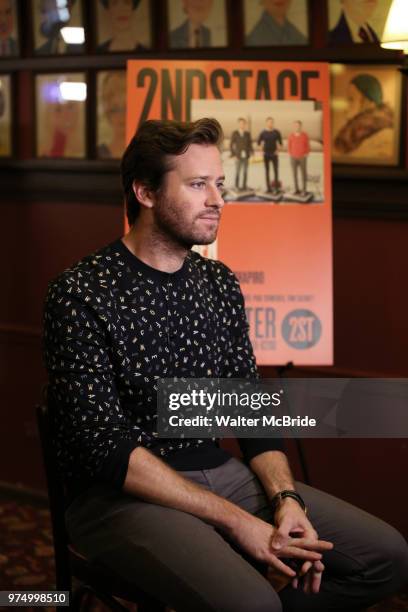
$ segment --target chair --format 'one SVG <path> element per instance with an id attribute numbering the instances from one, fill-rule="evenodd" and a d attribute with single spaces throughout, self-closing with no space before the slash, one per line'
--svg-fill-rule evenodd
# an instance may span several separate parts
<path id="1" fill-rule="evenodd" d="M 56 456 L 52 442 L 52 431 L 50 413 L 50 402 L 47 401 L 37 407 L 37 420 L 47 481 L 55 555 L 56 581 L 57 590 L 70 591 L 70 610 L 76 611 L 80 609 L 87 596 L 92 594 L 112 610 L 120 612 L 127 610 L 116 598 L 122 599 L 137 604 L 137 612 L 165 612 L 166 606 L 146 593 L 107 574 L 105 569 L 91 562 L 74 550 L 69 542 L 64 520 L 65 508 L 65 489 L 57 468 Z M 73 578 L 79 581 L 80 585 L 73 591 Z"/>

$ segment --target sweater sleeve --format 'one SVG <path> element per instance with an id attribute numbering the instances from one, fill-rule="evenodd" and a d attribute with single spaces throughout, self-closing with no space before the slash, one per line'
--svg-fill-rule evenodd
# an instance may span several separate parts
<path id="1" fill-rule="evenodd" d="M 308 155 L 310 152 L 310 141 L 309 137 L 307 133 L 305 133 L 305 155 Z"/>
<path id="2" fill-rule="evenodd" d="M 101 318 L 90 305 L 90 294 L 83 291 L 71 279 L 60 279 L 49 285 L 44 314 L 44 355 L 49 377 L 49 391 L 53 400 L 53 416 L 56 447 L 60 468 L 68 483 L 77 478 L 87 482 L 108 482 L 121 489 L 126 476 L 130 452 L 138 446 L 148 444 L 151 436 L 129 422 L 123 411 L 114 380 L 114 370 L 106 338 L 108 322 L 104 328 Z"/>
<path id="3" fill-rule="evenodd" d="M 289 134 L 288 139 L 288 153 L 291 157 L 293 154 L 293 135 L 291 134 Z"/>
<path id="4" fill-rule="evenodd" d="M 252 345 L 249 335 L 249 326 L 245 311 L 245 305 L 238 279 L 228 268 L 228 288 L 231 314 L 230 321 L 230 334 L 231 340 L 228 347 L 223 376 L 226 378 L 238 378 L 258 380 L 260 378 Z M 283 450 L 284 447 L 282 438 L 238 438 L 238 442 L 244 457 L 245 461 L 249 462 L 253 457 L 267 451 L 274 450 Z"/>

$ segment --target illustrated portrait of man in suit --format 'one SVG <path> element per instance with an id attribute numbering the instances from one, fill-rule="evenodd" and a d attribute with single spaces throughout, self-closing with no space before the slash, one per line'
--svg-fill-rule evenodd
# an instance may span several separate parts
<path id="1" fill-rule="evenodd" d="M 238 120 L 238 128 L 232 133 L 230 146 L 231 154 L 235 159 L 236 167 L 235 184 L 236 190 L 247 190 L 247 178 L 249 159 L 253 152 L 251 135 L 247 128 L 248 128 L 248 124 L 245 118 L 240 117 Z M 242 181 L 239 180 L 242 173 Z"/>
<path id="2" fill-rule="evenodd" d="M 306 37 L 288 18 L 288 14 L 292 4 L 293 0 L 260 0 L 264 10 L 260 18 L 253 28 L 246 37 L 246 46 L 253 46 L 290 45 L 304 45 L 308 42 Z M 251 1 L 246 4 L 247 11 L 252 8 L 254 3 Z M 305 12 L 307 5 L 303 2 Z M 298 4 L 300 0 L 295 0 Z"/>
<path id="3" fill-rule="evenodd" d="M 212 46 L 212 34 L 210 28 L 203 24 L 208 18 L 213 7 L 213 0 L 181 0 L 183 10 L 186 16 L 186 20 L 178 27 L 170 31 L 170 48 L 193 48 L 208 47 Z"/>
<path id="4" fill-rule="evenodd" d="M 0 0 L 0 57 L 9 56 L 13 56 L 18 54 L 18 45 L 14 36 L 15 14 L 15 3 L 11 0 Z"/>
<path id="5" fill-rule="evenodd" d="M 340 1 L 341 9 L 341 13 L 338 21 L 334 28 L 329 31 L 329 44 L 333 45 L 338 44 L 365 43 L 379 43 L 380 41 L 378 36 L 374 29 L 370 26 L 369 21 L 374 14 L 378 6 L 378 0 L 334 0 Z"/>
<path id="6" fill-rule="evenodd" d="M 81 43 L 76 44 L 66 42 L 61 32 L 64 27 L 71 26 L 72 10 L 76 0 L 40 0 L 37 5 L 40 12 L 40 35 L 48 40 L 34 50 L 37 55 L 43 55 L 80 53 L 84 53 L 84 45 Z"/>

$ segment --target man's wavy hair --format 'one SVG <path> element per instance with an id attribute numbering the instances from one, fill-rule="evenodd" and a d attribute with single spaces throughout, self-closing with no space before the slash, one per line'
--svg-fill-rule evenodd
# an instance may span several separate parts
<path id="1" fill-rule="evenodd" d="M 127 218 L 129 225 L 133 225 L 138 216 L 140 209 L 140 204 L 133 191 L 133 185 L 135 181 L 143 184 L 153 192 L 158 192 L 162 186 L 165 174 L 172 168 L 170 157 L 183 154 L 191 144 L 222 146 L 223 134 L 221 126 L 217 120 L 212 118 L 203 118 L 193 122 L 182 122 L 166 120 L 148 120 L 141 125 L 130 142 L 122 158 L 121 165 L 121 174 L 126 203 Z"/>

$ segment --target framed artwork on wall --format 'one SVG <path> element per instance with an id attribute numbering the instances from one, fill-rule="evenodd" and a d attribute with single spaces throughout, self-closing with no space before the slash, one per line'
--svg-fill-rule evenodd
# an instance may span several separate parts
<path id="1" fill-rule="evenodd" d="M 309 44 L 309 25 L 308 4 L 307 0 L 267 0 L 256 1 L 252 0 L 244 0 L 244 23 L 245 45 L 249 47 L 260 47 L 280 45 L 288 46 Z"/>
<path id="2" fill-rule="evenodd" d="M 120 159 L 124 151 L 126 140 L 125 136 L 126 118 L 126 70 L 110 70 L 108 71 L 99 71 L 97 75 L 97 104 L 96 155 L 98 159 Z"/>
<path id="3" fill-rule="evenodd" d="M 11 57 L 19 55 L 19 36 L 18 27 L 17 4 L 16 0 L 0 0 L 0 58 Z"/>
<path id="4" fill-rule="evenodd" d="M 227 32 L 225 0 L 202 0 L 198 2 L 195 0 L 168 0 L 167 6 L 168 10 L 168 33 L 169 47 L 173 49 L 223 47 L 227 46 Z"/>
<path id="5" fill-rule="evenodd" d="M 10 75 L 0 74 L 0 157 L 10 157 L 12 154 L 12 119 L 11 96 L 11 79 Z"/>
<path id="6" fill-rule="evenodd" d="M 86 158 L 86 135 L 85 126 L 86 116 L 85 109 L 87 93 L 87 86 L 84 72 L 64 74 L 38 74 L 35 79 L 36 95 L 36 156 L 51 158 Z"/>
<path id="7" fill-rule="evenodd" d="M 96 20 L 96 51 L 100 53 L 105 53 L 127 51 L 141 51 L 151 47 L 151 27 L 150 4 L 149 0 L 129 0 L 126 2 L 119 2 L 115 0 L 94 0 L 94 4 Z"/>
<path id="8" fill-rule="evenodd" d="M 31 0 L 32 10 L 32 14 L 34 50 L 35 55 L 44 55 L 77 54 L 84 53 L 85 49 L 85 31 L 83 21 L 83 11 L 82 0 Z"/>
<path id="9" fill-rule="evenodd" d="M 379 44 L 391 4 L 393 0 L 357 0 L 328 0 L 328 43 L 331 45 L 346 45 L 358 43 L 373 43 Z"/>
<path id="10" fill-rule="evenodd" d="M 397 66 L 352 65 L 334 64 L 331 66 L 332 86 L 331 106 L 332 110 L 332 158 L 334 162 L 347 164 L 398 166 L 399 162 L 401 98 L 401 74 Z"/>

